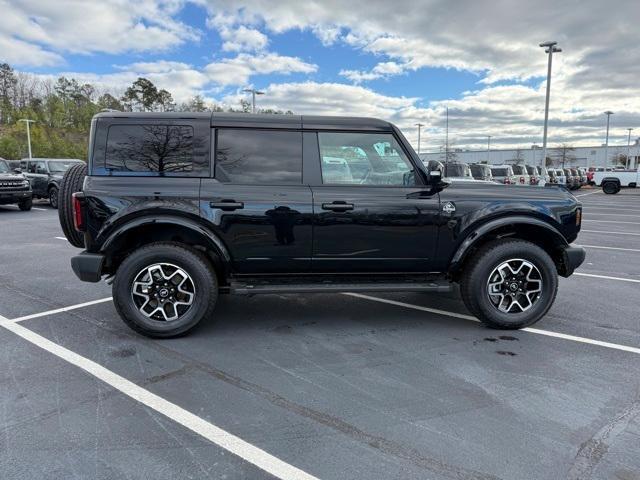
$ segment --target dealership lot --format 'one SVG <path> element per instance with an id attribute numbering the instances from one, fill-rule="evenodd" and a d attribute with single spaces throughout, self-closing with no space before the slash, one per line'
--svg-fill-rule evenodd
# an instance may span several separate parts
<path id="1" fill-rule="evenodd" d="M 109 299 L 109 285 L 80 283 L 71 272 L 68 259 L 77 251 L 62 238 L 56 211 L 41 203 L 31 212 L 0 206 L 0 343 L 0 470 L 3 478 L 240 478 L 405 479 L 640 478 L 640 191 L 630 190 L 609 196 L 592 189 L 576 192 L 584 206 L 583 230 L 577 242 L 587 248 L 587 259 L 577 275 L 560 281 L 558 298 L 550 313 L 530 330 L 512 332 L 489 330 L 471 320 L 456 292 L 448 295 L 418 294 L 221 297 L 216 319 L 185 338 L 158 341 L 137 336 L 120 321 Z M 55 311 L 87 302 L 91 304 L 65 311 Z"/>

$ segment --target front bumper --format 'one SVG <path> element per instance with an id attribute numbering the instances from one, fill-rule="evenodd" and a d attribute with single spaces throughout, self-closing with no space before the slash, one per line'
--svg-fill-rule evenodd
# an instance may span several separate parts
<path id="1" fill-rule="evenodd" d="M 9 204 L 18 203 L 27 199 L 32 198 L 32 190 L 17 190 L 15 191 L 0 191 L 0 204 Z"/>
<path id="2" fill-rule="evenodd" d="M 91 282 L 95 283 L 100 281 L 102 274 L 102 270 L 104 262 L 105 256 L 100 254 L 95 254 L 84 251 L 81 253 L 71 258 L 71 265 L 74 272 L 79 279 L 86 282 Z"/>
<path id="3" fill-rule="evenodd" d="M 572 246 L 567 246 L 562 252 L 562 266 L 560 269 L 559 274 L 564 277 L 568 277 L 573 274 L 575 270 L 584 262 L 586 256 L 586 252 L 584 248 Z"/>

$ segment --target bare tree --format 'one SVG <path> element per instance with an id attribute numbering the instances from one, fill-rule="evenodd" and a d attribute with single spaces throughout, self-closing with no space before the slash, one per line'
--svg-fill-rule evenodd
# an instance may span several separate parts
<path id="1" fill-rule="evenodd" d="M 561 167 L 564 168 L 566 162 L 573 162 L 577 159 L 574 153 L 576 148 L 569 144 L 563 143 L 553 149 L 553 153 Z"/>

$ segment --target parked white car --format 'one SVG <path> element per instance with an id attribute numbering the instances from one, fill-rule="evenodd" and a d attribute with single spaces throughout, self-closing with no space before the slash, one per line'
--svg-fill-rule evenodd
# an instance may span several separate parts
<path id="1" fill-rule="evenodd" d="M 638 186 L 640 175 L 640 168 L 637 170 L 615 171 L 598 171 L 594 172 L 593 181 L 596 186 L 602 187 L 604 193 L 609 194 L 615 194 L 619 192 L 621 188 L 629 187 L 630 188 L 634 188 Z"/>
<path id="2" fill-rule="evenodd" d="M 567 181 L 565 173 L 563 169 L 555 169 L 555 174 L 557 181 L 558 184 L 566 185 L 566 181 Z"/>

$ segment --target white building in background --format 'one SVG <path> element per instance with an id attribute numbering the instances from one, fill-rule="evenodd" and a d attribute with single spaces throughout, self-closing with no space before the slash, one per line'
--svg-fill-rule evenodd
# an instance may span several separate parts
<path id="1" fill-rule="evenodd" d="M 467 150 L 455 148 L 449 151 L 449 161 L 455 161 L 467 163 L 511 164 L 518 163 L 537 166 L 542 164 L 542 147 L 535 145 L 530 148 L 515 149 Z M 567 150 L 565 156 L 565 166 L 578 166 L 582 167 L 597 166 L 605 166 L 605 145 L 589 147 L 576 147 L 572 150 Z M 612 166 L 617 158 L 621 155 L 627 156 L 627 146 L 609 145 L 607 166 Z M 640 164 L 640 138 L 630 146 L 631 168 L 637 168 Z M 561 166 L 562 160 L 562 153 L 556 147 L 548 147 L 547 156 L 551 158 L 556 166 Z M 444 162 L 445 154 L 444 150 L 440 152 L 423 153 L 419 155 L 423 161 L 434 160 Z"/>

